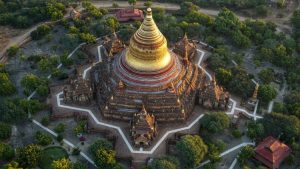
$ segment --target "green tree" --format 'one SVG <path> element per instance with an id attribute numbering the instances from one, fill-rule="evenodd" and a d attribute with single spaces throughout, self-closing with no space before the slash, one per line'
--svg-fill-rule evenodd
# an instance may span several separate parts
<path id="1" fill-rule="evenodd" d="M 231 76 L 233 76 L 231 71 L 229 68 L 229 70 L 222 68 L 218 68 L 216 74 L 216 78 L 218 83 L 226 87 L 228 86 L 233 77 Z"/>
<path id="2" fill-rule="evenodd" d="M 201 136 L 195 135 L 196 136 L 189 135 L 187 135 L 183 137 L 176 145 L 178 151 L 179 157 L 182 163 L 185 168 L 191 168 L 195 167 L 200 164 L 201 161 L 207 152 L 208 151 L 208 147 L 207 146 L 200 137 Z"/>
<path id="3" fill-rule="evenodd" d="M 67 49 L 69 49 L 69 50 L 73 49 L 80 43 L 80 39 L 78 34 L 66 33 L 68 34 L 63 35 L 60 40 L 59 42 Z"/>
<path id="4" fill-rule="evenodd" d="M 55 132 L 59 133 L 63 133 L 65 130 L 65 124 L 61 123 L 60 123 L 54 128 Z"/>
<path id="5" fill-rule="evenodd" d="M 77 162 L 72 165 L 72 169 L 88 169 L 88 166 L 86 164 L 79 162 Z"/>
<path id="6" fill-rule="evenodd" d="M 23 110 L 28 113 L 34 114 L 40 111 L 44 108 L 44 104 L 43 104 L 37 100 L 33 99 L 29 100 L 25 99 L 21 99 L 19 102 L 20 105 Z"/>
<path id="7" fill-rule="evenodd" d="M 108 150 L 113 148 L 111 143 L 106 140 L 102 139 L 101 139 L 97 141 L 92 144 L 89 149 L 92 155 L 95 155 L 98 149 L 104 149 Z"/>
<path id="8" fill-rule="evenodd" d="M 136 31 L 136 29 L 131 26 L 124 25 L 126 26 L 123 27 L 119 29 L 121 30 L 119 30 L 118 34 L 121 40 L 125 42 L 129 42 L 129 41 L 132 36 Z"/>
<path id="9" fill-rule="evenodd" d="M 8 96 L 14 94 L 16 92 L 16 88 L 15 87 L 9 78 L 9 75 L 6 73 L 1 73 L 0 71 L 0 82 L 1 80 L 0 87 L 0 95 L 3 96 Z"/>
<path id="10" fill-rule="evenodd" d="M 12 57 L 16 56 L 16 55 L 19 51 L 19 47 L 16 45 L 14 45 L 10 47 L 7 51 L 9 57 Z"/>
<path id="11" fill-rule="evenodd" d="M 96 37 L 93 35 L 89 33 L 80 33 L 80 38 L 83 42 L 90 43 L 95 43 L 96 41 Z"/>
<path id="12" fill-rule="evenodd" d="M 42 146 L 46 146 L 51 144 L 52 142 L 52 137 L 49 135 L 45 133 L 38 131 L 37 133 L 36 131 L 35 138 L 35 139 L 37 143 L 38 144 Z"/>
<path id="13" fill-rule="evenodd" d="M 284 98 L 285 107 L 287 108 L 287 111 L 289 114 L 297 116 L 299 119 L 300 117 L 300 91 L 298 90 L 292 90 L 294 91 L 290 91 Z"/>
<path id="14" fill-rule="evenodd" d="M 194 2 L 187 2 L 183 1 L 180 5 L 180 9 L 179 14 L 184 16 L 190 12 L 198 11 L 200 8 L 196 5 L 192 3 Z"/>
<path id="15" fill-rule="evenodd" d="M 221 160 L 220 153 L 220 149 L 214 144 L 209 144 L 208 152 L 208 156 L 209 160 L 213 163 L 217 162 Z"/>
<path id="16" fill-rule="evenodd" d="M 296 38 L 299 38 L 300 36 L 300 10 L 296 10 L 296 12 L 295 10 L 291 19 L 291 23 L 293 27 L 293 32 Z"/>
<path id="17" fill-rule="evenodd" d="M 251 40 L 249 38 L 239 31 L 235 31 L 231 34 L 233 34 L 232 37 L 233 41 L 235 45 L 242 48 L 246 48 L 250 47 L 251 43 Z"/>
<path id="18" fill-rule="evenodd" d="M 260 85 L 259 87 L 258 94 L 258 98 L 261 102 L 266 104 L 267 103 L 268 103 L 277 96 L 277 92 L 273 86 L 269 85 Z"/>
<path id="19" fill-rule="evenodd" d="M 17 100 L 5 100 L 1 102 L 0 103 L 0 121 L 3 121 L 9 123 L 15 123 L 20 122 L 25 120 L 27 116 L 27 114 L 19 105 L 19 101 Z"/>
<path id="20" fill-rule="evenodd" d="M 20 167 L 18 162 L 13 161 L 9 163 L 3 168 L 6 169 L 22 169 L 24 168 Z"/>
<path id="21" fill-rule="evenodd" d="M 179 169 L 180 167 L 180 165 L 178 159 L 174 157 L 170 156 L 166 156 L 161 158 L 155 159 L 151 162 L 151 163 L 149 167 L 151 169 Z"/>
<path id="22" fill-rule="evenodd" d="M 12 129 L 11 125 L 1 122 L 0 123 L 0 140 L 4 140 L 9 139 L 11 135 Z"/>
<path id="23" fill-rule="evenodd" d="M 223 8 L 219 13 L 215 20 L 215 27 L 217 32 L 222 33 L 229 34 L 233 32 L 235 32 L 240 30 L 245 26 L 233 12 L 226 8 Z"/>
<path id="24" fill-rule="evenodd" d="M 15 153 L 15 152 L 13 148 L 13 147 L 10 146 L 10 145 L 2 143 L 0 143 L 0 160 L 3 161 L 8 161 L 12 159 L 13 157 L 14 159 Z"/>
<path id="25" fill-rule="evenodd" d="M 264 133 L 264 126 L 260 123 L 256 123 L 252 121 L 247 125 L 247 136 L 252 139 L 252 140 L 257 139 L 262 137 Z"/>
<path id="26" fill-rule="evenodd" d="M 48 25 L 44 24 L 40 26 L 35 30 L 30 33 L 32 34 L 30 34 L 32 39 L 34 40 L 38 40 L 45 36 L 46 35 L 50 33 L 51 29 Z"/>
<path id="27" fill-rule="evenodd" d="M 298 140 L 300 137 L 300 121 L 296 116 L 290 115 L 286 115 L 278 113 L 270 113 L 265 115 L 263 119 L 259 120 L 259 122 L 263 125 L 264 129 L 264 136 L 272 136 L 275 138 L 279 138 L 284 141 L 288 143 L 292 143 L 294 140 Z"/>
<path id="28" fill-rule="evenodd" d="M 267 68 L 265 69 L 264 69 L 258 73 L 258 76 L 261 81 L 265 84 L 268 84 L 275 80 L 275 74 L 273 69 L 271 68 Z"/>
<path id="29" fill-rule="evenodd" d="M 152 6 L 152 0 L 148 0 L 144 3 L 144 7 L 145 5 L 148 9 L 149 8 Z"/>
<path id="30" fill-rule="evenodd" d="M 101 148 L 102 149 L 98 149 L 96 153 L 94 159 L 95 157 L 95 162 L 98 167 L 98 168 L 113 169 L 117 164 L 115 156 L 115 151 L 111 150 L 109 150 Z"/>
<path id="31" fill-rule="evenodd" d="M 19 163 L 21 167 L 26 168 L 34 168 L 36 167 L 39 160 L 41 156 L 41 148 L 37 145 L 32 144 L 24 147 L 18 148 L 17 150 L 16 157 L 17 155 L 17 160 Z"/>
<path id="32" fill-rule="evenodd" d="M 268 14 L 268 7 L 265 5 L 260 5 L 255 8 L 257 15 L 264 17 L 266 17 Z"/>
<path id="33" fill-rule="evenodd" d="M 228 116 L 223 112 L 213 112 L 215 113 L 210 113 L 205 115 L 201 121 L 201 126 L 202 126 L 209 131 L 213 133 L 217 133 L 220 132 L 229 127 L 230 123 L 230 120 Z"/>
<path id="34" fill-rule="evenodd" d="M 106 18 L 105 22 L 106 24 L 112 31 L 113 32 L 117 30 L 119 26 L 120 25 L 118 20 L 114 17 L 109 17 L 107 18 Z"/>
<path id="35" fill-rule="evenodd" d="M 43 96 L 43 95 L 48 94 L 48 83 L 49 83 L 47 79 L 40 78 L 37 76 L 33 74 L 28 74 L 24 76 L 21 81 L 21 85 L 24 89 L 25 93 L 29 95 L 32 92 L 38 89 L 37 93 Z"/>
<path id="36" fill-rule="evenodd" d="M 71 163 L 69 159 L 63 158 L 62 159 L 56 160 L 53 161 L 51 165 L 52 167 L 52 169 L 71 169 Z"/>
<path id="37" fill-rule="evenodd" d="M 232 75 L 233 73 L 233 78 L 231 82 L 230 81 L 229 86 L 228 88 L 231 92 L 241 96 L 246 99 L 247 98 L 252 95 L 254 86 L 253 82 L 251 80 L 253 77 L 250 76 L 244 68 L 239 67 L 235 67 L 231 69 Z"/>
<path id="38" fill-rule="evenodd" d="M 133 9 L 135 5 L 136 5 L 137 1 L 138 0 L 128 0 L 129 5 L 132 5 Z"/>
<path id="39" fill-rule="evenodd" d="M 252 146 L 247 146 L 243 147 L 238 155 L 237 160 L 240 165 L 241 166 L 245 165 L 247 162 L 247 160 L 254 156 L 255 152 L 254 154 L 254 150 Z"/>

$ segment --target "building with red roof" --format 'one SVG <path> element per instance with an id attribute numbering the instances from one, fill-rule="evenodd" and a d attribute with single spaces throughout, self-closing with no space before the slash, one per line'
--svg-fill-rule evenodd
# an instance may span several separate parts
<path id="1" fill-rule="evenodd" d="M 138 9 L 123 9 L 119 10 L 116 14 L 116 17 L 119 22 L 137 21 L 143 21 L 144 18 L 143 11 Z"/>
<path id="2" fill-rule="evenodd" d="M 270 136 L 266 138 L 255 148 L 255 158 L 259 161 L 261 162 L 268 167 L 272 169 L 274 169 L 278 168 L 283 160 L 290 155 L 291 151 L 291 149 L 285 144 L 276 139 L 271 136 Z"/>

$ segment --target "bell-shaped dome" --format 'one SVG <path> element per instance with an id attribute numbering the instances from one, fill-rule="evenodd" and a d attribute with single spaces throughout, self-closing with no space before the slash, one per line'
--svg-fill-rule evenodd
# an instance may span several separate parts
<path id="1" fill-rule="evenodd" d="M 152 17 L 152 9 L 148 7 L 146 16 L 141 26 L 132 37 L 130 41 L 129 49 L 127 50 L 125 60 L 128 66 L 136 70 L 143 71 L 157 71 L 162 69 L 168 66 L 171 61 L 171 56 L 168 50 L 167 44 L 167 40 L 159 30 Z"/>

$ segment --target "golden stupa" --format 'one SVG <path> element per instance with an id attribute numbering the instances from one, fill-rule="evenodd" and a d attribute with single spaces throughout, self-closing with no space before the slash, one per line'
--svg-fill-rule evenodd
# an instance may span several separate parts
<path id="1" fill-rule="evenodd" d="M 167 44 L 167 40 L 159 30 L 152 17 L 152 13 L 151 8 L 148 8 L 146 16 L 142 24 L 135 34 L 134 34 L 130 40 L 130 44 L 126 54 L 125 62 L 132 68 L 136 70 L 145 71 L 157 71 L 163 69 L 168 66 L 171 61 L 171 56 L 168 49 Z"/>
<path id="2" fill-rule="evenodd" d="M 131 38 L 129 46 L 109 59 L 104 59 L 105 62 L 97 64 L 91 71 L 92 84 L 96 99 L 102 114 L 104 118 L 118 120 L 131 121 L 135 114 L 139 112 L 144 104 L 148 113 L 155 116 L 155 120 L 159 122 L 183 121 L 189 116 L 193 109 L 198 88 L 200 82 L 204 76 L 204 72 L 194 64 L 188 61 L 185 62 L 167 47 L 167 40 L 159 30 L 152 17 L 152 12 L 149 7 L 143 22 L 140 27 Z"/>

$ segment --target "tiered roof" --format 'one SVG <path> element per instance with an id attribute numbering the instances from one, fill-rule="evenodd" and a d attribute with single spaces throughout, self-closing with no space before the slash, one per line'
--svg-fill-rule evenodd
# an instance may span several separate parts
<path id="1" fill-rule="evenodd" d="M 132 20 L 137 20 L 142 21 L 144 18 L 143 11 L 138 9 L 123 9 L 119 10 L 116 14 L 117 20 L 120 22 L 126 22 Z"/>
<path id="2" fill-rule="evenodd" d="M 260 161 L 264 164 L 270 168 L 274 169 L 279 167 L 281 162 L 291 153 L 291 149 L 288 146 L 276 139 L 271 136 L 270 136 L 266 138 L 255 148 L 255 154 L 256 152 L 255 158 Z"/>
<path id="3" fill-rule="evenodd" d="M 196 45 L 194 43 L 190 42 L 187 36 L 187 34 L 185 34 L 183 38 L 179 42 L 175 44 L 174 52 L 179 55 L 184 59 L 189 59 L 193 53 L 194 53 L 196 49 Z"/>
<path id="4" fill-rule="evenodd" d="M 114 32 L 110 38 L 107 37 L 107 38 L 104 43 L 105 44 L 103 44 L 107 51 L 109 55 L 109 56 L 113 56 L 115 54 L 120 52 L 124 49 L 124 45 L 121 40 L 120 40 L 115 32 Z"/>
<path id="5" fill-rule="evenodd" d="M 144 134 L 146 132 L 152 131 L 154 128 L 155 120 L 154 116 L 149 115 L 146 110 L 144 106 L 143 106 L 141 111 L 139 113 L 135 114 L 134 121 L 134 130 L 136 133 L 137 134 Z"/>

